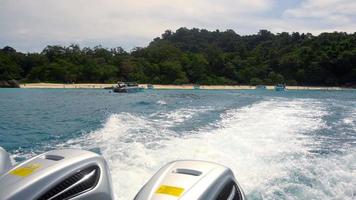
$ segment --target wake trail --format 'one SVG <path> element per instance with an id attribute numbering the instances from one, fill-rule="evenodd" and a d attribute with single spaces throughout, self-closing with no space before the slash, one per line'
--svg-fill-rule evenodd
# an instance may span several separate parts
<path id="1" fill-rule="evenodd" d="M 355 181 L 351 161 L 355 158 L 355 154 L 350 154 L 343 157 L 328 158 L 332 161 L 321 158 L 314 158 L 309 152 L 309 144 L 316 143 L 313 139 L 313 133 L 326 127 L 323 117 L 329 114 L 322 103 L 311 99 L 303 99 L 291 100 L 280 98 L 260 102 L 240 108 L 230 109 L 220 115 L 220 119 L 211 126 L 204 127 L 194 132 L 177 133 L 170 128 L 176 125 L 186 123 L 195 115 L 211 111 L 211 108 L 195 108 L 179 109 L 165 113 L 159 112 L 146 117 L 127 113 L 112 114 L 103 125 L 103 128 L 96 130 L 81 138 L 68 141 L 66 146 L 90 149 L 98 148 L 109 164 L 113 180 L 116 198 L 120 200 L 132 199 L 143 184 L 162 166 L 168 162 L 180 159 L 191 159 L 206 160 L 223 164 L 231 168 L 250 199 L 324 199 L 342 197 L 343 199 L 352 198 L 354 191 L 351 183 Z M 331 173 L 330 177 L 325 177 L 326 173 Z M 328 168 L 337 172 L 329 172 Z M 343 188 L 349 186 L 349 191 Z M 341 163 L 349 163 L 345 166 Z"/>

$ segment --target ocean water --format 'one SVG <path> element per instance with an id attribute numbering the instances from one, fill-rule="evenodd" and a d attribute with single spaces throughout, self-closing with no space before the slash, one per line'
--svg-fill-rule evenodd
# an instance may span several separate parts
<path id="1" fill-rule="evenodd" d="M 232 169 L 249 199 L 356 199 L 356 91 L 292 91 L 282 92 L 250 90 L 246 91 L 212 91 L 198 90 L 182 91 L 174 90 L 158 91 L 154 90 L 131 94 L 122 94 L 110 93 L 106 90 L 74 89 L 0 89 L 0 145 L 11 153 L 14 162 L 19 162 L 48 150 L 62 148 L 78 148 L 90 150 L 101 154 L 108 160 L 113 180 L 116 198 L 120 200 L 132 199 L 141 186 L 165 163 L 179 159 L 192 159 L 207 160 L 224 164 Z"/>

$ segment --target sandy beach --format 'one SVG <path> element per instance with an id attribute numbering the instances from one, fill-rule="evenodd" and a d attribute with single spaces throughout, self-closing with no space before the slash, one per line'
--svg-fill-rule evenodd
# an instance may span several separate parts
<path id="1" fill-rule="evenodd" d="M 27 84 L 22 84 L 21 83 L 20 88 L 40 88 L 59 89 L 65 89 L 63 88 L 70 89 L 77 89 L 75 88 L 82 89 L 102 89 L 106 87 L 110 87 L 114 85 L 115 84 L 96 84 L 92 83 L 76 84 L 68 84 L 50 83 L 31 83 Z"/>
<path id="2" fill-rule="evenodd" d="M 200 85 L 199 89 L 216 90 L 252 90 L 256 89 L 256 86 L 244 85 Z M 342 90 L 345 88 L 337 87 L 316 87 L 298 86 L 286 86 L 287 90 Z M 155 90 L 156 89 L 194 89 L 194 85 L 154 85 Z M 270 86 L 266 86 L 266 89 L 270 90 L 274 90 L 276 86 L 268 85 Z M 146 88 L 147 85 L 140 85 Z"/>
<path id="3" fill-rule="evenodd" d="M 66 89 L 102 89 L 106 87 L 110 87 L 116 84 L 102 84 L 92 83 L 70 84 L 47 83 L 29 83 L 27 84 L 21 84 L 20 87 L 23 88 L 33 88 Z M 215 90 L 247 90 L 256 89 L 256 87 L 247 85 L 200 85 L 200 89 Z M 287 86 L 287 90 L 342 90 L 345 88 L 337 87 L 316 87 L 296 86 Z M 189 90 L 194 89 L 194 85 L 160 85 L 156 84 L 158 85 L 153 85 L 154 89 L 163 90 L 174 89 Z M 267 89 L 272 90 L 274 89 L 274 86 L 266 86 Z M 147 84 L 140 84 L 141 87 L 147 88 Z"/>

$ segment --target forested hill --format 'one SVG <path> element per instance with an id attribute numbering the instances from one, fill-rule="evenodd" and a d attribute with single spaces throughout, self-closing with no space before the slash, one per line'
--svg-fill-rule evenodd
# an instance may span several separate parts
<path id="1" fill-rule="evenodd" d="M 318 36 L 301 33 L 282 33 L 274 34 L 263 29 L 255 35 L 241 36 L 230 30 L 224 32 L 195 29 L 180 28 L 175 32 L 167 31 L 160 37 L 154 39 L 146 48 L 135 48 L 131 52 L 127 52 L 120 48 L 107 49 L 100 46 L 92 48 L 80 48 L 77 44 L 66 47 L 60 46 L 48 46 L 40 53 L 21 53 L 8 46 L 0 50 L 0 80 L 6 80 L 15 79 L 24 82 L 61 82 L 65 83 L 94 82 L 136 81 L 142 83 L 181 84 L 191 83 L 206 84 L 267 84 L 286 83 L 290 85 L 319 85 L 356 86 L 356 34 L 336 33 L 323 33 Z"/>

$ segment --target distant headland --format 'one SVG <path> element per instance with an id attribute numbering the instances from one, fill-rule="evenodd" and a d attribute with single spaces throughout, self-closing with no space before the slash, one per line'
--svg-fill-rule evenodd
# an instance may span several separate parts
<path id="1" fill-rule="evenodd" d="M 232 30 L 220 31 L 210 31 L 202 29 L 194 29 L 181 28 L 173 32 L 168 30 L 159 37 L 155 38 L 147 47 L 141 48 L 137 47 L 128 53 L 120 47 L 108 49 L 101 46 L 81 48 L 75 44 L 68 46 L 47 46 L 41 53 L 22 53 L 9 46 L 0 49 L 0 81 L 16 80 L 22 83 L 50 82 L 55 83 L 113 83 L 119 80 L 124 81 L 136 81 L 140 83 L 171 85 L 197 84 L 204 85 L 274 85 L 278 83 L 285 83 L 290 86 L 333 86 L 356 87 L 356 33 L 350 34 L 341 32 L 325 33 L 315 36 L 309 33 L 290 33 L 284 32 L 275 34 L 265 30 L 260 30 L 257 34 L 243 36 L 239 35 Z"/>
<path id="2" fill-rule="evenodd" d="M 160 84 L 139 84 L 139 86 L 147 89 L 151 89 L 147 87 L 150 85 L 152 89 L 159 90 L 194 90 L 198 89 L 207 90 L 251 90 L 258 89 L 258 86 L 244 85 L 207 85 L 185 84 L 178 85 L 168 84 L 164 85 Z M 52 83 L 29 83 L 27 84 L 23 84 L 19 85 L 20 88 L 33 89 L 102 89 L 109 88 L 114 86 L 114 84 L 102 83 L 74 83 L 70 84 Z M 286 90 L 322 90 L 320 91 L 344 90 L 349 88 L 336 87 L 318 86 L 320 87 L 314 86 L 287 86 Z M 275 90 L 275 85 L 269 85 L 264 88 L 270 90 Z"/>

